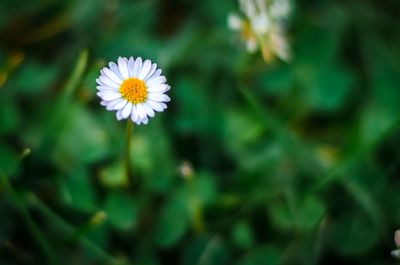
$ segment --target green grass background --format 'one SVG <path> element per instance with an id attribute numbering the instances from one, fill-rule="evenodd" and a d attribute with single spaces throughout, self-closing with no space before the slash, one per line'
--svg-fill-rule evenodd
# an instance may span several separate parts
<path id="1" fill-rule="evenodd" d="M 395 0 L 294 1 L 294 11 L 288 25 L 293 58 L 289 64 L 278 61 L 266 65 L 259 54 L 249 55 L 225 23 L 228 13 L 239 9 L 235 0 L 139 0 L 67 0 L 0 0 L 0 264 L 88 264 L 181 265 L 396 264 L 389 252 L 394 248 L 393 233 L 400 225 L 400 125 L 400 25 L 398 21 L 400 2 Z M 126 179 L 124 171 L 125 125 L 98 104 L 95 81 L 101 67 L 119 56 L 139 56 L 153 60 L 161 67 L 171 86 L 168 109 L 151 120 L 147 126 L 134 126 L 131 152 L 134 181 Z M 190 176 L 182 175 L 181 166 L 189 163 L 194 173 Z"/>

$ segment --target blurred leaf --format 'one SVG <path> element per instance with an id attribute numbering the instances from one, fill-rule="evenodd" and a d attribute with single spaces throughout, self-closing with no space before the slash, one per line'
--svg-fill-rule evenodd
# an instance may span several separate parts
<path id="1" fill-rule="evenodd" d="M 297 227 L 301 230 L 309 230 L 315 227 L 319 222 L 325 213 L 325 206 L 321 200 L 316 197 L 309 196 L 303 201 L 302 201 L 296 211 L 296 216 L 295 218 Z"/>
<path id="2" fill-rule="evenodd" d="M 155 241 L 159 246 L 166 247 L 171 246 L 177 243 L 182 237 L 186 231 L 188 226 L 189 217 L 188 212 L 186 207 L 187 199 L 182 193 L 175 193 L 170 197 L 166 203 L 162 208 L 155 227 Z"/>
<path id="3" fill-rule="evenodd" d="M 9 133 L 16 129 L 17 129 L 18 124 L 20 119 L 19 111 L 16 105 L 16 104 L 13 103 L 13 99 L 4 95 L 3 94 L 0 98 L 0 135 L 2 134 Z"/>
<path id="4" fill-rule="evenodd" d="M 342 67 L 334 66 L 305 65 L 297 67 L 296 72 L 297 78 L 303 90 L 301 94 L 306 108 L 309 108 L 321 111 L 335 111 L 343 106 L 354 82 L 354 77 L 351 72 L 348 71 Z"/>
<path id="5" fill-rule="evenodd" d="M 248 150 L 250 144 L 258 140 L 262 132 L 262 127 L 258 121 L 257 123 L 257 118 L 242 110 L 226 109 L 223 114 L 224 114 L 223 125 L 223 139 L 226 145 L 233 154 L 239 157 L 242 157 L 244 152 Z"/>
<path id="6" fill-rule="evenodd" d="M 279 202 L 275 202 L 270 205 L 269 204 L 268 210 L 269 216 L 276 227 L 282 230 L 292 230 L 294 226 L 295 218 L 286 203 Z"/>
<path id="7" fill-rule="evenodd" d="M 370 104 L 371 105 L 365 105 L 362 115 L 360 119 L 360 136 L 361 144 L 366 145 L 372 144 L 373 142 L 377 140 L 385 134 L 398 120 L 398 115 L 388 111 L 386 108 Z"/>
<path id="8" fill-rule="evenodd" d="M 384 226 L 386 226 L 384 218 L 376 199 L 373 195 L 373 192 L 378 193 L 379 186 L 382 186 L 381 179 L 383 176 L 378 172 L 374 172 L 374 170 L 371 166 L 365 165 L 359 170 L 365 172 L 363 175 L 367 172 L 371 175 L 369 176 L 364 176 L 357 179 L 353 178 L 340 178 L 343 185 L 349 193 L 359 205 L 361 207 L 364 209 L 371 222 L 375 225 L 375 229 L 384 234 L 387 228 Z M 352 173 L 356 176 L 359 174 Z M 378 180 L 374 180 L 375 177 Z"/>
<path id="9" fill-rule="evenodd" d="M 92 114 L 78 104 L 72 104 L 69 109 L 68 118 L 65 122 L 64 126 L 59 133 L 59 145 L 56 146 L 55 155 L 60 164 L 64 161 L 72 161 L 75 163 L 87 163 L 95 161 L 105 157 L 108 153 L 107 134 L 106 136 L 100 125 Z"/>
<path id="10" fill-rule="evenodd" d="M 137 220 L 137 204 L 133 198 L 126 194 L 121 192 L 113 192 L 108 195 L 105 202 L 104 209 L 107 213 L 108 219 L 112 225 L 119 229 L 124 230 L 130 229 L 136 224 Z"/>
<path id="11" fill-rule="evenodd" d="M 200 83 L 194 83 L 189 81 L 191 80 L 187 77 L 179 79 L 176 85 L 175 94 L 177 105 L 178 111 L 179 109 L 177 120 L 178 124 L 176 125 L 179 130 L 187 133 L 188 132 L 196 131 L 197 133 L 201 132 L 205 130 L 209 127 L 208 124 L 211 121 L 207 118 L 212 114 L 210 113 L 211 109 L 210 103 L 207 99 L 207 95 L 205 90 Z"/>
<path id="12" fill-rule="evenodd" d="M 200 265 L 220 265 L 229 264 L 229 260 L 230 256 L 229 250 L 222 239 L 218 236 L 208 237 L 210 236 L 204 236 L 196 238 L 185 247 L 185 251 L 183 257 L 183 265 L 189 265 L 193 264 Z"/>
<path id="13" fill-rule="evenodd" d="M 238 221 L 240 222 L 236 222 L 232 229 L 232 230 L 231 234 L 233 243 L 238 247 L 242 249 L 247 249 L 253 246 L 254 242 L 253 235 L 251 228 L 247 222 L 243 221 Z"/>
<path id="14" fill-rule="evenodd" d="M 103 185 L 110 188 L 120 187 L 124 187 L 128 184 L 128 180 L 126 177 L 125 169 L 125 165 L 122 160 L 117 160 L 116 162 L 101 170 L 100 175 L 100 180 Z"/>
<path id="15" fill-rule="evenodd" d="M 288 230 L 297 229 L 301 231 L 307 231 L 313 229 L 319 222 L 323 216 L 325 212 L 325 205 L 316 197 L 312 196 L 308 196 L 297 205 L 295 209 L 291 209 L 286 203 L 278 203 L 276 202 L 269 206 L 269 215 L 273 222 L 273 223 L 277 228 L 288 231 Z"/>
<path id="16" fill-rule="evenodd" d="M 326 63 L 328 63 L 334 59 L 338 52 L 340 47 L 342 37 L 348 18 L 341 5 L 335 2 L 326 2 L 326 5 L 314 6 L 317 8 L 315 13 L 308 17 L 311 21 L 302 25 L 303 26 L 301 31 L 296 38 L 295 47 L 295 51 L 296 61 L 311 63 L 315 65 L 320 65 Z"/>
<path id="17" fill-rule="evenodd" d="M 281 95 L 286 92 L 288 92 L 291 88 L 292 83 L 293 85 L 293 73 L 290 67 L 288 66 L 278 66 L 270 69 L 261 76 L 260 80 L 262 84 L 262 88 L 267 91 L 271 93 Z"/>
<path id="18" fill-rule="evenodd" d="M 334 228 L 333 237 L 335 248 L 341 253 L 345 255 L 352 255 L 361 253 L 366 251 L 370 248 L 376 243 L 379 238 L 379 231 L 371 223 L 365 216 L 357 214 L 351 214 L 347 213 L 347 215 L 337 222 Z"/>
<path id="19" fill-rule="evenodd" d="M 201 204 L 205 204 L 213 200 L 216 194 L 216 190 L 215 183 L 213 176 L 206 173 L 199 173 L 194 176 L 194 177 L 188 184 L 186 192 L 187 192 L 187 196 L 193 198 L 191 199 L 198 200 Z"/>
<path id="20" fill-rule="evenodd" d="M 11 173 L 15 174 L 17 172 L 11 172 L 15 170 L 15 166 L 16 166 L 19 159 L 19 154 L 12 149 L 7 145 L 0 142 L 0 170 L 4 172 L 2 173 L 7 175 Z"/>
<path id="21" fill-rule="evenodd" d="M 276 248 L 272 246 L 263 246 L 252 250 L 248 252 L 235 263 L 237 265 L 262 265 L 260 264 L 276 265 L 280 264 L 280 259 L 281 255 L 280 251 Z"/>
<path id="22" fill-rule="evenodd" d="M 153 168 L 153 155 L 152 151 L 153 151 L 151 144 L 150 138 L 145 135 L 147 134 L 141 133 L 136 133 L 138 132 L 134 133 L 132 137 L 131 150 L 131 159 L 134 166 L 134 168 L 138 169 L 142 171 L 147 172 L 151 171 Z"/>
<path id="23" fill-rule="evenodd" d="M 15 85 L 19 92 L 29 95 L 36 95 L 45 91 L 45 90 L 50 88 L 49 86 L 54 82 L 56 77 L 59 72 L 59 68 L 58 65 L 52 64 L 53 65 L 45 64 L 41 64 L 37 62 L 33 61 L 29 61 L 26 63 L 22 64 L 22 67 L 16 79 Z"/>
<path id="24" fill-rule="evenodd" d="M 87 172 L 83 169 L 79 169 L 72 172 L 64 178 L 59 180 L 62 200 L 71 207 L 83 211 L 90 212 L 95 209 L 95 194 Z"/>
<path id="25" fill-rule="evenodd" d="M 396 61 L 393 56 L 393 51 L 383 45 L 377 39 L 364 37 L 364 41 L 367 42 L 362 47 L 363 56 L 366 63 L 366 69 L 368 72 L 368 83 L 371 88 L 372 100 L 377 106 L 393 113 L 397 115 L 400 109 L 398 103 L 400 99 L 400 92 L 398 88 L 398 85 L 400 81 L 400 69 Z"/>

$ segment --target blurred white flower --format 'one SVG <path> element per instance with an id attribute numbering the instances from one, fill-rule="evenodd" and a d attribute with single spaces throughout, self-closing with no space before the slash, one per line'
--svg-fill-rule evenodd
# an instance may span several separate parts
<path id="1" fill-rule="evenodd" d="M 281 19 L 286 18 L 289 16 L 291 9 L 291 5 L 289 1 L 290 0 L 276 0 L 271 2 L 270 11 L 271 16 L 277 19 Z"/>
<path id="2" fill-rule="evenodd" d="M 396 250 L 391 251 L 391 254 L 393 257 L 400 258 L 400 230 L 396 230 L 394 236 L 394 241 L 397 248 Z"/>
<path id="3" fill-rule="evenodd" d="M 263 57 L 266 62 L 270 62 L 275 56 L 285 61 L 290 61 L 290 50 L 286 35 L 285 19 L 289 16 L 291 9 L 290 0 L 239 0 L 240 9 L 245 15 L 245 19 L 235 14 L 230 14 L 228 17 L 228 27 L 234 31 L 239 32 L 241 37 L 246 43 L 246 47 L 249 52 L 254 52 L 258 50 L 262 52 Z"/>
<path id="4" fill-rule="evenodd" d="M 128 58 L 119 56 L 117 64 L 113 62 L 109 62 L 109 67 L 105 67 L 100 70 L 100 76 L 96 79 L 97 85 L 97 94 L 101 99 L 100 104 L 106 107 L 107 110 L 116 111 L 116 116 L 118 120 L 130 118 L 134 123 L 139 124 L 148 124 L 148 117 L 154 117 L 155 112 L 161 112 L 168 107 L 164 102 L 169 102 L 170 98 L 165 93 L 171 88 L 166 83 L 166 77 L 160 74 L 163 72 L 156 65 L 149 60 L 144 61 L 139 57 L 135 59 L 132 57 Z"/>

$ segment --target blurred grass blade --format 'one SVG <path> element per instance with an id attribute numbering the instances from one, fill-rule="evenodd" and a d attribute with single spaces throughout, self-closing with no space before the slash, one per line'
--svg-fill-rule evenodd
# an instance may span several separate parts
<path id="1" fill-rule="evenodd" d="M 69 224 L 65 221 L 59 216 L 55 213 L 36 196 L 32 192 L 27 199 L 30 206 L 35 208 L 39 210 L 45 217 L 58 227 L 59 231 L 66 236 L 74 234 L 78 230 Z M 118 259 L 112 256 L 106 252 L 100 247 L 90 240 L 82 235 L 78 239 L 81 244 L 89 249 L 104 261 L 108 262 L 109 264 L 118 265 L 127 265 L 130 263 Z"/>
<path id="2" fill-rule="evenodd" d="M 8 195 L 8 197 L 12 203 L 17 208 L 33 236 L 35 238 L 47 259 L 49 263 L 54 265 L 59 264 L 57 257 L 56 259 L 55 251 L 50 243 L 43 234 L 32 218 L 25 204 L 25 202 L 14 189 L 9 181 L 8 177 L 0 171 L 1 185 L 4 188 Z"/>
<path id="3" fill-rule="evenodd" d="M 49 110 L 50 115 L 48 124 L 44 135 L 42 139 L 44 153 L 47 153 L 50 148 L 55 138 L 57 138 L 58 133 L 62 128 L 66 118 L 69 114 L 69 106 L 72 102 L 74 93 L 77 89 L 83 77 L 83 75 L 87 66 L 88 58 L 88 50 L 83 50 L 79 55 L 76 61 L 75 65 L 71 74 L 61 92 L 61 93 L 56 100 L 52 110 Z"/>

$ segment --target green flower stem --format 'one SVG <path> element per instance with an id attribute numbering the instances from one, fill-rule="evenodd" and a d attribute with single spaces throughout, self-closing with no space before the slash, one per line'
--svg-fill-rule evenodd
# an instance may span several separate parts
<path id="1" fill-rule="evenodd" d="M 133 176 L 131 164 L 131 156 L 130 151 L 133 125 L 131 120 L 129 119 L 127 120 L 126 133 L 126 141 L 125 160 L 125 169 L 126 179 L 131 182 L 131 185 L 133 185 Z"/>

